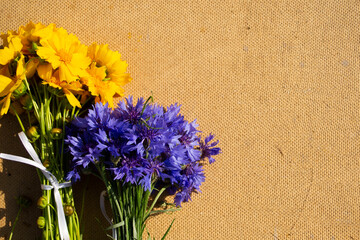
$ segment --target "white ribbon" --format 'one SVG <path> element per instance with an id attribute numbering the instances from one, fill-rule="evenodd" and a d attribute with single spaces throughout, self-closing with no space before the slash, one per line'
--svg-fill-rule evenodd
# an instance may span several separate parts
<path id="1" fill-rule="evenodd" d="M 64 210 L 62 203 L 61 195 L 60 194 L 59 189 L 71 186 L 69 182 L 60 184 L 54 175 L 45 168 L 42 164 L 40 159 L 37 154 L 35 150 L 29 141 L 24 132 L 20 132 L 18 135 L 22 143 L 29 154 L 34 161 L 18 156 L 8 154 L 0 153 L 0 158 L 14 161 L 27 164 L 35 167 L 40 169 L 44 175 L 49 181 L 51 184 L 51 186 L 47 185 L 41 185 L 42 190 L 47 190 L 54 189 L 54 196 L 57 209 L 58 224 L 59 228 L 59 232 L 61 240 L 70 240 Z"/>
<path id="2" fill-rule="evenodd" d="M 112 227 L 113 226 L 113 222 L 112 221 L 108 216 L 105 209 L 105 198 L 106 192 L 105 190 L 101 192 L 100 197 L 100 208 L 102 213 L 105 218 L 109 223 Z M 112 237 L 116 240 L 117 240 L 117 235 L 116 230 L 114 227 L 112 230 Z"/>

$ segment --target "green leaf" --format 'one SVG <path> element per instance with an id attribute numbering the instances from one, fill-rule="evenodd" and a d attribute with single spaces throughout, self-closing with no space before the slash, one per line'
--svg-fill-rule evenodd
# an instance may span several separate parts
<path id="1" fill-rule="evenodd" d="M 159 210 L 155 210 L 150 212 L 150 215 L 161 213 L 168 212 L 173 212 L 181 210 L 181 208 L 171 208 L 173 209 Z"/>
<path id="2" fill-rule="evenodd" d="M 163 187 L 158 193 L 155 198 L 152 204 L 148 210 L 145 215 L 145 219 L 147 219 L 147 218 L 150 214 L 150 213 L 154 207 L 161 194 L 165 191 L 167 187 Z"/>
<path id="3" fill-rule="evenodd" d="M 151 100 L 152 103 L 154 101 L 152 95 L 146 100 L 146 101 L 143 106 L 140 116 L 141 117 L 145 109 L 148 104 L 149 101 Z"/>
<path id="4" fill-rule="evenodd" d="M 169 232 L 175 220 L 174 218 L 173 220 L 169 227 L 162 238 L 161 239 L 161 240 L 165 240 L 165 238 Z"/>
<path id="5" fill-rule="evenodd" d="M 105 229 L 106 230 L 110 230 L 120 227 L 124 225 L 124 221 L 117 223 Z"/>

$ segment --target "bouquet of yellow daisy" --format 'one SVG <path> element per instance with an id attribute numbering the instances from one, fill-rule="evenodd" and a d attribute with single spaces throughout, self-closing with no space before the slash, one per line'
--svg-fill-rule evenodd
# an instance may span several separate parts
<path id="1" fill-rule="evenodd" d="M 9 31 L 1 36 L 3 43 L 0 50 L 0 117 L 11 111 L 16 115 L 22 129 L 26 134 L 21 135 L 23 143 L 34 161 L 30 163 L 10 155 L 2 154 L 0 157 L 22 162 L 39 167 L 38 173 L 44 194 L 38 199 L 38 207 L 42 209 L 42 215 L 37 219 L 38 227 L 43 229 L 43 239 L 82 239 L 79 220 L 75 207 L 71 185 L 65 182 L 64 178 L 69 169 L 69 162 L 64 153 L 64 140 L 66 124 L 86 112 L 89 107 L 95 102 L 108 103 L 109 107 L 114 108 L 113 98 L 122 96 L 124 91 L 122 87 L 131 80 L 127 71 L 127 63 L 121 59 L 121 55 L 117 52 L 111 51 L 107 45 L 99 45 L 95 43 L 90 46 L 83 45 L 75 35 L 68 33 L 65 29 L 56 27 L 55 24 L 44 25 L 40 23 L 35 24 L 31 22 L 25 26 L 21 26 L 17 31 Z M 28 124 L 24 125 L 19 115 L 23 113 L 28 115 Z M 61 199 L 60 205 L 58 201 L 59 195 Z M 61 215 L 65 215 L 64 219 L 60 219 Z M 64 227 L 62 222 L 65 222 L 65 233 Z"/>

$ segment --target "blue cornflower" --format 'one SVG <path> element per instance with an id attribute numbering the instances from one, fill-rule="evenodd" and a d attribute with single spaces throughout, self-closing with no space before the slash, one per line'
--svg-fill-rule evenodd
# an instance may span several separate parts
<path id="1" fill-rule="evenodd" d="M 144 170 L 143 174 L 144 174 L 143 178 L 139 181 L 139 184 L 143 187 L 145 191 L 151 191 L 151 183 L 153 178 L 163 178 L 163 163 L 156 160 L 150 159 L 145 159 L 145 161 L 143 161 Z"/>
<path id="2" fill-rule="evenodd" d="M 217 145 L 219 141 L 212 142 L 210 145 L 209 142 L 213 140 L 214 136 L 214 135 L 211 134 L 207 137 L 206 137 L 204 142 L 200 141 L 201 159 L 203 159 L 208 158 L 210 164 L 214 162 L 216 160 L 211 156 L 218 155 L 220 152 L 221 154 L 221 149 L 217 147 L 213 147 Z"/>
<path id="3" fill-rule="evenodd" d="M 199 139 L 197 135 L 198 132 L 201 132 L 196 129 L 199 126 L 196 124 L 196 120 L 192 121 L 194 122 L 189 123 L 186 121 L 177 129 L 181 130 L 179 132 L 181 136 L 179 140 L 186 148 L 188 156 L 192 161 L 193 162 L 199 161 L 201 156 L 201 152 L 197 149 L 195 147 L 200 144 L 199 143 Z"/>
<path id="4" fill-rule="evenodd" d="M 80 180 L 80 176 L 78 170 L 75 168 L 74 168 L 70 171 L 69 171 L 65 179 L 67 180 L 65 181 L 71 181 L 75 182 L 79 180 Z"/>
<path id="5" fill-rule="evenodd" d="M 205 181 L 205 177 L 203 171 L 202 166 L 196 163 L 192 163 L 183 167 L 182 174 L 180 174 L 178 182 L 179 187 L 181 190 L 177 193 L 176 194 L 174 200 L 176 205 L 179 207 L 181 206 L 181 202 L 187 202 L 192 199 L 191 198 L 191 193 L 194 192 L 201 192 L 200 189 L 200 185 Z"/>
<path id="6" fill-rule="evenodd" d="M 127 122 L 136 123 L 140 118 L 141 112 L 143 108 L 144 103 L 144 99 L 143 98 L 139 98 L 137 103 L 134 107 L 133 102 L 133 98 L 134 97 L 130 96 L 129 97 L 124 100 L 126 101 L 123 101 L 119 102 L 118 106 L 114 111 L 115 116 L 120 120 L 129 121 Z M 145 113 L 147 116 L 148 108 L 149 107 L 146 107 L 143 114 Z"/>
<path id="7" fill-rule="evenodd" d="M 111 110 L 108 106 L 108 102 L 104 105 L 101 103 L 96 103 L 92 110 L 90 109 L 86 118 L 88 130 L 91 130 L 100 128 L 105 129 L 112 126 L 111 125 L 112 121 L 110 121 L 111 117 Z"/>
<path id="8" fill-rule="evenodd" d="M 114 176 L 114 180 L 123 180 L 125 184 L 126 183 L 128 182 L 133 184 L 137 184 L 142 176 L 143 176 L 143 168 L 141 162 L 144 160 L 140 157 L 129 157 L 123 156 L 122 159 L 118 165 L 118 167 L 110 168 L 113 172 Z"/>
<path id="9" fill-rule="evenodd" d="M 136 104 L 132 103 L 134 98 L 130 96 L 119 103 L 113 112 L 106 104 L 97 103 L 84 118 L 76 118 L 68 129 L 65 142 L 68 146 L 68 150 L 73 157 L 71 164 L 71 169 L 66 178 L 77 181 L 80 177 L 79 172 L 91 164 L 103 164 L 114 180 L 136 185 L 142 186 L 145 191 L 151 191 L 154 180 L 159 184 L 164 186 L 170 184 L 171 194 L 175 194 L 174 200 L 177 206 L 181 206 L 181 203 L 189 201 L 193 192 L 200 192 L 200 186 L 205 179 L 201 161 L 208 157 L 210 164 L 215 161 L 213 157 L 222 151 L 217 147 L 218 141 L 211 143 L 215 135 L 210 134 L 203 142 L 198 135 L 200 131 L 197 128 L 196 120 L 192 122 L 186 121 L 180 113 L 180 107 L 177 103 L 166 108 L 156 104 L 145 102 L 143 98 L 139 98 Z"/>
<path id="10" fill-rule="evenodd" d="M 175 104 L 168 107 L 167 107 L 166 111 L 164 115 L 164 118 L 168 126 L 169 127 L 178 125 L 184 120 L 183 116 L 182 116 L 179 114 L 181 105 L 178 105 L 176 102 Z"/>

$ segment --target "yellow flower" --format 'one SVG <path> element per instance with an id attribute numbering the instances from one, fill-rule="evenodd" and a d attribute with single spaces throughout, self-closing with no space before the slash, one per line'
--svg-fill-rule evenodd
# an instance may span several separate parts
<path id="1" fill-rule="evenodd" d="M 66 30 L 62 28 L 57 29 L 53 29 L 52 35 L 48 38 L 40 39 L 41 46 L 38 47 L 37 54 L 43 59 L 44 59 L 50 63 L 53 69 L 59 68 L 59 77 L 61 81 L 65 81 L 69 83 L 75 81 L 85 74 L 87 74 L 85 70 L 89 65 L 92 61 L 86 56 L 87 52 L 87 47 L 81 43 L 75 35 L 68 34 Z"/>
<path id="2" fill-rule="evenodd" d="M 96 66 L 105 66 L 107 74 L 106 78 L 110 78 L 114 82 L 121 86 L 122 86 L 131 81 L 130 74 L 126 73 L 128 65 L 125 61 L 121 60 L 121 54 L 116 51 L 111 51 L 107 44 L 103 44 L 99 45 L 94 43 L 88 48 L 88 55 L 92 61 L 96 62 Z"/>
<path id="3" fill-rule="evenodd" d="M 3 49 L 0 49 L 0 65 L 4 65 L 8 64 L 11 60 L 17 57 L 22 48 L 21 39 L 18 37 L 13 37 L 8 44 L 8 47 L 4 47 Z"/>
<path id="4" fill-rule="evenodd" d="M 73 93 L 79 93 L 84 90 L 81 89 L 82 85 L 79 81 L 76 81 L 69 83 L 66 81 L 61 81 L 59 77 L 59 70 L 53 70 L 51 64 L 47 63 L 48 64 L 42 64 L 38 66 L 37 71 L 37 72 L 39 76 L 43 80 L 42 84 L 46 84 L 52 87 L 57 89 L 61 89 L 64 93 L 67 99 L 72 106 L 75 107 L 81 108 L 81 105 L 79 101 L 74 95 Z"/>
<path id="5" fill-rule="evenodd" d="M 22 53 L 28 55 L 26 54 L 30 54 L 30 49 L 32 49 L 32 44 L 33 42 L 38 43 L 41 37 L 42 38 L 48 38 L 52 36 L 53 29 L 55 28 L 55 25 L 53 24 L 46 26 L 40 23 L 35 24 L 30 21 L 27 25 L 23 26 L 20 26 L 17 32 L 15 31 L 8 31 L 6 34 L 2 33 L 0 37 L 3 39 L 3 45 L 7 47 L 12 38 L 16 37 L 20 37 L 22 45 L 23 45 L 22 49 Z"/>
<path id="6" fill-rule="evenodd" d="M 106 78 L 106 66 L 97 67 L 95 62 L 93 62 L 88 70 L 88 75 L 80 79 L 84 82 L 82 83 L 87 86 L 89 91 L 91 95 L 96 96 L 95 100 L 96 102 L 109 103 L 109 107 L 113 108 L 114 106 L 113 101 L 113 97 L 117 95 L 123 95 L 124 90 L 118 85 L 110 79 Z"/>
<path id="7" fill-rule="evenodd" d="M 17 36 L 17 32 L 15 31 L 9 31 L 6 33 L 1 33 L 1 35 L 0 36 L 3 41 L 3 46 L 5 47 L 9 47 L 9 44 L 11 40 L 14 36 Z"/>
<path id="8" fill-rule="evenodd" d="M 52 23 L 52 24 L 47 25 L 47 26 L 41 23 L 34 24 L 34 23 L 30 21 L 27 25 L 23 26 L 20 26 L 18 31 L 20 36 L 23 38 L 25 38 L 30 42 L 39 42 L 40 38 L 47 38 L 51 37 L 51 34 L 52 32 L 55 28 L 55 24 Z"/>
<path id="9" fill-rule="evenodd" d="M 55 24 L 51 24 L 47 26 L 44 25 L 40 23 L 35 24 L 30 21 L 27 25 L 19 27 L 18 33 L 21 38 L 22 44 L 23 44 L 23 48 L 22 50 L 24 54 L 30 54 L 29 49 L 33 48 L 32 47 L 32 42 L 38 43 L 42 37 L 42 39 L 48 38 L 52 36 L 53 29 L 55 28 Z"/>
<path id="10" fill-rule="evenodd" d="M 129 73 L 125 73 L 127 69 L 127 65 L 126 61 L 121 60 L 121 55 L 117 52 L 111 51 L 108 47 L 108 45 L 100 45 L 93 43 L 88 49 L 88 55 L 91 59 L 93 61 L 89 69 L 87 69 L 88 74 L 81 79 L 85 85 L 86 85 L 93 96 L 96 96 L 96 101 L 100 101 L 104 103 L 109 102 L 109 106 L 113 109 L 113 97 L 122 96 L 124 91 L 122 87 L 131 80 Z"/>
<path id="11" fill-rule="evenodd" d="M 2 98 L 0 101 L 0 116 L 1 116 L 7 113 L 10 105 L 12 93 L 20 86 L 25 77 L 24 64 L 24 56 L 20 52 L 22 46 L 20 38 L 14 36 L 9 43 L 9 47 L 4 47 L 4 49 L 0 49 L 0 65 L 2 65 L 0 69 L 0 98 Z"/>

